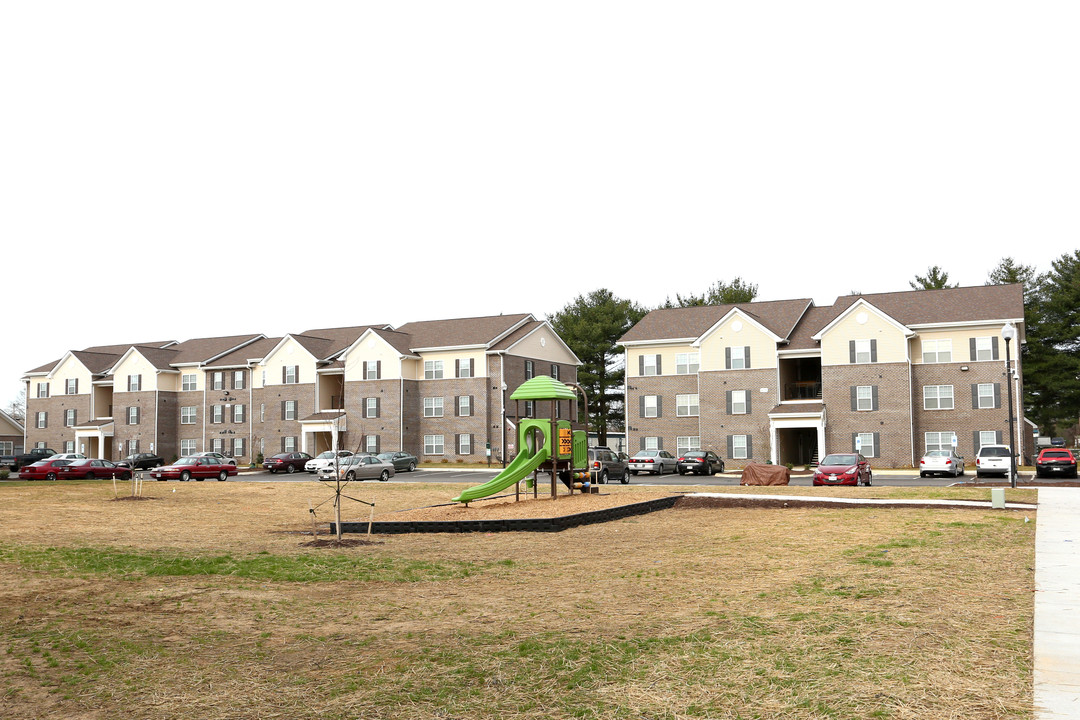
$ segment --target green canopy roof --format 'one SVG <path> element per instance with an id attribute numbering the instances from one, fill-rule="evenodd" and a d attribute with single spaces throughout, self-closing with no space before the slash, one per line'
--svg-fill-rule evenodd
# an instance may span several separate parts
<path id="1" fill-rule="evenodd" d="M 509 397 L 513 400 L 540 400 L 563 399 L 575 400 L 578 396 L 570 387 L 546 375 L 539 375 L 527 381 L 517 388 Z"/>

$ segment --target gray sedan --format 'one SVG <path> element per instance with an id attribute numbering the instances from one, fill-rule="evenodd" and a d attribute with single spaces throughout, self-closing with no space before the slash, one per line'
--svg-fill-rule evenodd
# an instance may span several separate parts
<path id="1" fill-rule="evenodd" d="M 957 477 L 965 475 L 964 458 L 957 455 L 954 448 L 946 450 L 935 450 L 929 451 L 921 458 L 919 469 L 921 477 L 939 474 Z"/>
<path id="2" fill-rule="evenodd" d="M 377 454 L 379 458 L 393 464 L 396 471 L 403 471 L 402 470 L 410 472 L 416 469 L 419 462 L 417 457 L 409 453 L 401 451 L 396 451 L 392 452 L 385 452 Z"/>
<path id="3" fill-rule="evenodd" d="M 385 461 L 374 455 L 353 455 L 339 460 L 338 471 L 338 478 L 349 481 L 358 480 L 377 479 L 381 481 L 386 481 L 395 474 L 395 469 L 393 464 Z M 320 470 L 319 474 L 320 480 L 331 480 L 335 479 L 333 466 Z"/>

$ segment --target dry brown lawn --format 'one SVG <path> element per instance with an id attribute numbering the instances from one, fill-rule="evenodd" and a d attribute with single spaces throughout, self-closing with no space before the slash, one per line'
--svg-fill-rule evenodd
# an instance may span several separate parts
<path id="1" fill-rule="evenodd" d="M 311 504 L 322 533 L 332 516 L 328 488 L 312 483 L 147 483 L 144 501 L 115 501 L 110 484 L 0 483 L 0 717 L 7 718 L 613 718 L 1031 718 L 1031 652 L 1035 514 L 984 510 L 739 508 L 672 510 L 550 534 L 511 533 L 372 536 L 370 545 L 311 549 Z M 446 503 L 463 486 L 372 483 L 350 486 L 348 495 L 376 504 L 377 516 Z M 578 512 L 589 503 L 629 502 L 657 496 L 657 488 L 606 486 L 604 495 L 536 501 L 536 506 Z M 984 497 L 988 491 L 936 491 L 934 496 Z M 367 520 L 368 508 L 352 503 L 343 517 Z M 473 504 L 468 511 L 487 512 L 504 499 Z M 898 491 L 874 487 L 856 491 L 882 497 Z M 1009 500 L 1033 500 L 1031 491 L 1014 491 Z"/>

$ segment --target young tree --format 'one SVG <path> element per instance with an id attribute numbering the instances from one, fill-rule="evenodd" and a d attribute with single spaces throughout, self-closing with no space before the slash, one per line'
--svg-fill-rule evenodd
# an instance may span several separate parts
<path id="1" fill-rule="evenodd" d="M 26 394 L 25 389 L 20 389 L 15 399 L 10 402 L 5 410 L 6 413 L 21 424 L 25 425 L 26 409 Z"/>
<path id="2" fill-rule="evenodd" d="M 661 307 L 666 308 L 748 303 L 753 301 L 758 293 L 758 286 L 745 281 L 739 276 L 729 283 L 718 281 L 712 284 L 703 295 L 692 294 L 685 297 L 677 293 L 674 303 L 669 297 Z"/>
<path id="3" fill-rule="evenodd" d="M 912 289 L 919 290 L 925 290 L 949 288 L 959 286 L 956 283 L 950 284 L 948 274 L 939 266 L 935 265 L 929 268 L 926 276 L 916 275 L 915 280 L 908 282 Z"/>
<path id="4" fill-rule="evenodd" d="M 1052 261 L 1052 270 L 1037 280 L 1037 289 L 1025 303 L 1027 344 L 1024 354 L 1025 400 L 1026 412 L 1044 433 L 1051 434 L 1058 428 L 1072 427 L 1080 416 L 1080 249 Z"/>
<path id="5" fill-rule="evenodd" d="M 589 429 L 598 433 L 600 445 L 606 444 L 608 431 L 624 427 L 623 388 L 626 368 L 621 365 L 623 356 L 616 348 L 617 340 L 645 315 L 647 311 L 632 301 L 617 298 L 608 289 L 599 289 L 585 296 L 579 296 L 560 311 L 550 316 L 551 325 L 583 363 L 578 369 L 578 382 L 588 395 L 589 417 Z"/>

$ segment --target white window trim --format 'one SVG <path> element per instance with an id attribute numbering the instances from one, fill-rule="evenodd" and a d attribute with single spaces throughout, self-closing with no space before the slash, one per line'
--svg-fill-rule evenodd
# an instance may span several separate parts
<path id="1" fill-rule="evenodd" d="M 856 434 L 860 438 L 859 451 L 857 452 L 865 457 L 870 458 L 877 458 L 877 449 L 878 449 L 874 443 L 874 436 L 873 432 L 864 432 Z M 871 448 L 874 452 L 866 452 L 867 447 Z"/>
<path id="2" fill-rule="evenodd" d="M 684 394 L 676 396 L 676 403 L 677 417 L 698 417 L 700 414 L 700 401 L 699 394 Z"/>
<path id="3" fill-rule="evenodd" d="M 747 435 L 732 435 L 732 459 L 742 460 L 744 459 L 748 459 L 747 448 Z"/>
<path id="4" fill-rule="evenodd" d="M 738 415 L 747 414 L 746 403 L 747 395 L 747 391 L 743 390 L 734 390 L 732 393 L 732 415 Z M 741 397 L 741 401 L 737 401 L 737 397 Z"/>
<path id="5" fill-rule="evenodd" d="M 445 453 L 445 437 L 440 434 L 424 435 L 424 455 L 441 455 Z"/>
<path id="6" fill-rule="evenodd" d="M 975 340 L 976 356 L 975 361 L 993 361 L 993 341 L 991 336 L 987 336 L 985 337 L 976 337 Z M 982 357 L 985 352 L 986 357 Z M 985 343 L 985 347 L 981 346 Z"/>
<path id="7" fill-rule="evenodd" d="M 857 386 L 856 391 L 856 410 L 860 412 L 873 410 L 873 391 L 872 386 Z M 866 393 L 864 397 L 863 393 L 864 389 Z"/>
<path id="8" fill-rule="evenodd" d="M 377 418 L 377 398 L 370 397 L 365 399 L 364 418 Z"/>
<path id="9" fill-rule="evenodd" d="M 731 370 L 741 370 L 748 369 L 747 357 L 749 346 L 730 346 Z"/>
<path id="10" fill-rule="evenodd" d="M 855 364 L 871 364 L 873 355 L 872 350 L 871 339 L 855 339 Z M 866 359 L 859 359 L 864 356 Z"/>
<path id="11" fill-rule="evenodd" d="M 955 397 L 954 386 L 950 385 L 925 385 L 923 389 L 924 400 L 923 409 L 927 411 L 946 410 L 955 410 Z M 950 407 L 942 407 L 942 400 L 941 389 L 948 388 L 949 392 L 948 398 L 950 402 Z M 929 398 L 926 391 L 931 388 L 937 388 L 937 396 L 934 398 Z M 935 399 L 938 405 L 936 408 L 928 407 L 927 404 L 930 399 Z"/>
<path id="12" fill-rule="evenodd" d="M 424 360 L 424 380 L 443 379 L 444 377 L 443 360 Z"/>
<path id="13" fill-rule="evenodd" d="M 295 421 L 297 418 L 297 401 L 285 401 L 284 419 L 287 421 Z"/>
<path id="14" fill-rule="evenodd" d="M 182 377 L 182 392 L 192 392 L 197 390 L 197 374 L 184 374 Z"/>
<path id="15" fill-rule="evenodd" d="M 646 395 L 644 398 L 644 412 L 643 414 L 645 418 L 654 418 L 658 417 L 658 396 L 654 395 Z"/>
<path id="16" fill-rule="evenodd" d="M 953 442 L 956 438 L 955 432 L 942 432 L 926 431 L 924 434 L 924 446 L 925 452 L 929 452 L 933 450 L 948 450 L 954 447 Z M 931 443 L 930 436 L 936 436 L 937 443 Z"/>
<path id="17" fill-rule="evenodd" d="M 700 368 L 700 352 L 689 352 L 687 353 L 680 353 L 676 355 L 676 375 L 689 375 L 696 374 Z"/>
<path id="18" fill-rule="evenodd" d="M 458 405 L 458 414 L 462 417 L 468 417 L 472 416 L 472 410 L 471 399 L 469 395 L 459 396 Z"/>
<path id="19" fill-rule="evenodd" d="M 659 450 L 659 438 L 655 436 L 648 436 L 644 438 L 645 450 Z"/>
<path id="20" fill-rule="evenodd" d="M 468 455 L 472 454 L 472 448 L 471 435 L 467 433 L 459 434 L 458 451 L 458 455 Z"/>
<path id="21" fill-rule="evenodd" d="M 444 417 L 444 406 L 442 397 L 424 397 L 424 417 Z"/>
<path id="22" fill-rule="evenodd" d="M 196 424 L 197 410 L 196 406 L 183 406 L 181 409 L 181 425 L 192 425 Z"/>
<path id="23" fill-rule="evenodd" d="M 643 354 L 642 376 L 658 376 L 657 367 L 659 356 L 658 354 Z"/>
<path id="24" fill-rule="evenodd" d="M 952 362 L 952 339 L 927 339 L 923 341 L 923 347 L 922 360 L 924 364 L 939 364 Z M 942 355 L 948 353 L 948 359 L 942 359 Z M 947 351 L 942 350 L 943 346 L 947 347 Z M 934 359 L 927 359 L 932 355 Z M 930 346 L 934 348 L 930 352 Z"/>
<path id="25" fill-rule="evenodd" d="M 978 409 L 994 409 L 994 387 L 993 383 L 979 383 L 977 386 L 977 401 Z M 984 388 L 989 389 L 989 395 L 984 394 Z M 988 401 L 989 405 L 984 405 L 984 398 Z"/>
<path id="26" fill-rule="evenodd" d="M 677 456 L 681 456 L 688 452 L 701 450 L 700 440 L 700 436 L 678 436 L 676 440 L 676 446 Z"/>
<path id="27" fill-rule="evenodd" d="M 191 455 L 197 451 L 197 441 L 193 439 L 182 439 L 180 442 L 180 452 L 181 456 L 187 456 Z"/>

